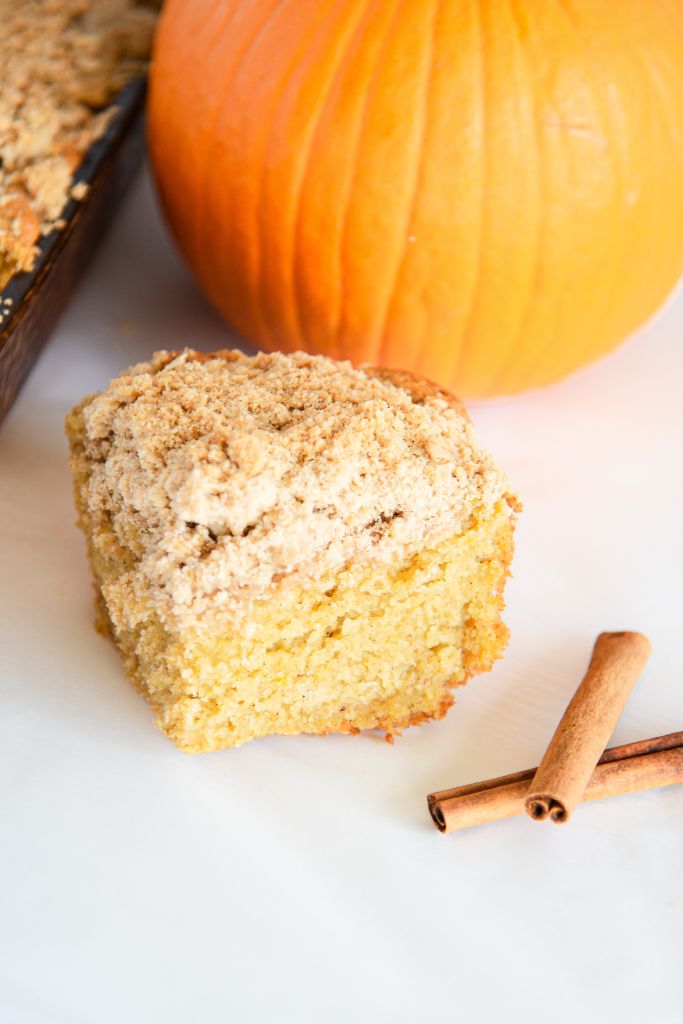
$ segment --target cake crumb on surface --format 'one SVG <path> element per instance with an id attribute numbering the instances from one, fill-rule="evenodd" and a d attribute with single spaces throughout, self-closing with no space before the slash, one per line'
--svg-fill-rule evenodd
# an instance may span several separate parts
<path id="1" fill-rule="evenodd" d="M 71 186 L 70 193 L 71 197 L 77 201 L 81 201 L 85 198 L 89 191 L 90 186 L 86 182 L 80 181 Z"/>

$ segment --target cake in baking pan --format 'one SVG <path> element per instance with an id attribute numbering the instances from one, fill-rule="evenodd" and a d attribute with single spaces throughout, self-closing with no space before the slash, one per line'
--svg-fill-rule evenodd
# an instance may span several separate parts
<path id="1" fill-rule="evenodd" d="M 149 0 L 0 0 L 0 57 L 1 79 L 0 100 L 0 289 L 17 273 L 34 269 L 40 237 L 64 227 L 62 216 L 69 198 L 84 199 L 87 189 L 83 182 L 74 184 L 74 174 L 92 143 L 102 136 L 115 113 L 110 102 L 124 84 L 145 73 L 156 21 L 158 3 Z"/>
<path id="2" fill-rule="evenodd" d="M 504 649 L 508 633 L 501 620 L 504 582 L 509 571 L 516 502 L 492 458 L 478 447 L 469 419 L 459 401 L 434 385 L 400 372 L 354 367 L 324 357 L 220 351 L 207 355 L 190 351 L 163 352 L 123 373 L 101 393 L 87 398 L 66 418 L 77 507 L 96 583 L 100 618 L 119 648 L 129 677 L 152 705 L 159 727 L 185 752 L 212 751 L 271 734 L 331 733 L 380 728 L 390 736 L 407 726 L 444 715 L 452 700 L 451 689 L 492 665 Z"/>

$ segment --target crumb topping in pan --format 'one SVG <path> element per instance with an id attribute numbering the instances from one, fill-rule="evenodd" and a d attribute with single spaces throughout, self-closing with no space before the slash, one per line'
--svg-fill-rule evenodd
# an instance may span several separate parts
<path id="1" fill-rule="evenodd" d="M 0 267 L 0 289 L 14 273 L 33 269 L 40 236 L 60 227 L 60 217 L 69 196 L 84 199 L 84 189 L 72 186 L 74 173 L 87 149 L 104 132 L 112 111 L 106 107 L 115 92 L 146 68 L 157 12 L 155 3 L 121 0 L 0 0 L 2 35 L 0 46 Z"/>

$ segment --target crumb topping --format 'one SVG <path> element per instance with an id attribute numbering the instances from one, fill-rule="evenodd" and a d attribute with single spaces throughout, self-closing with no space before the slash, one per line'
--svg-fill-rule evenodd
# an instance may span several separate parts
<path id="1" fill-rule="evenodd" d="M 2 88 L 0 92 L 0 288 L 16 272 L 33 268 L 38 238 L 57 227 L 71 188 L 73 174 L 86 150 L 103 133 L 112 112 L 102 109 L 126 82 L 143 70 L 149 53 L 156 16 L 153 1 L 115 0 L 0 0 L 0 22 L 2 26 Z"/>
<path id="2" fill-rule="evenodd" d="M 290 580 L 300 582 L 355 561 L 391 562 L 464 529 L 476 514 L 489 512 L 506 492 L 506 482 L 489 455 L 479 449 L 465 411 L 452 396 L 407 374 L 361 369 L 320 356 L 221 352 L 206 356 L 187 350 L 181 353 L 157 353 L 150 362 L 136 365 L 82 405 L 84 448 L 72 458 L 86 460 L 89 476 L 86 499 L 93 534 L 98 535 L 98 517 L 106 516 L 120 544 L 134 554 L 133 564 L 107 599 L 117 625 L 135 625 L 135 617 L 149 614 L 149 599 L 164 622 L 194 626 L 218 615 L 233 619 L 248 612 L 249 601 Z"/>

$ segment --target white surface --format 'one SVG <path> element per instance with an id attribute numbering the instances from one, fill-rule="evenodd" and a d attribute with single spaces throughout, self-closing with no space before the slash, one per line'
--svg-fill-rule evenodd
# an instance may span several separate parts
<path id="1" fill-rule="evenodd" d="M 72 507 L 62 423 L 65 410 L 127 366 L 160 347 L 224 347 L 230 336 L 205 304 L 174 255 L 142 179 L 0 433 L 0 723 L 1 777 L 0 1020 L 4 1024 L 165 1024 L 224 1021 L 424 1021 L 430 1017 L 475 1021 L 610 1021 L 679 1024 L 682 1019 L 683 788 L 672 788 L 583 807 L 565 829 L 519 819 L 444 838 L 428 821 L 424 796 L 432 790 L 535 765 L 584 669 L 595 636 L 601 629 L 638 628 L 650 634 L 656 650 L 614 736 L 617 743 L 683 728 L 681 637 L 683 296 L 637 338 L 606 361 L 543 393 L 474 407 L 479 434 L 505 467 L 525 502 L 506 617 L 513 635 L 506 660 L 464 689 L 446 720 L 408 731 L 392 748 L 376 736 L 264 740 L 230 751 L 188 759 L 154 728 L 148 708 L 124 680 L 115 650 L 93 631 L 90 581 Z"/>

